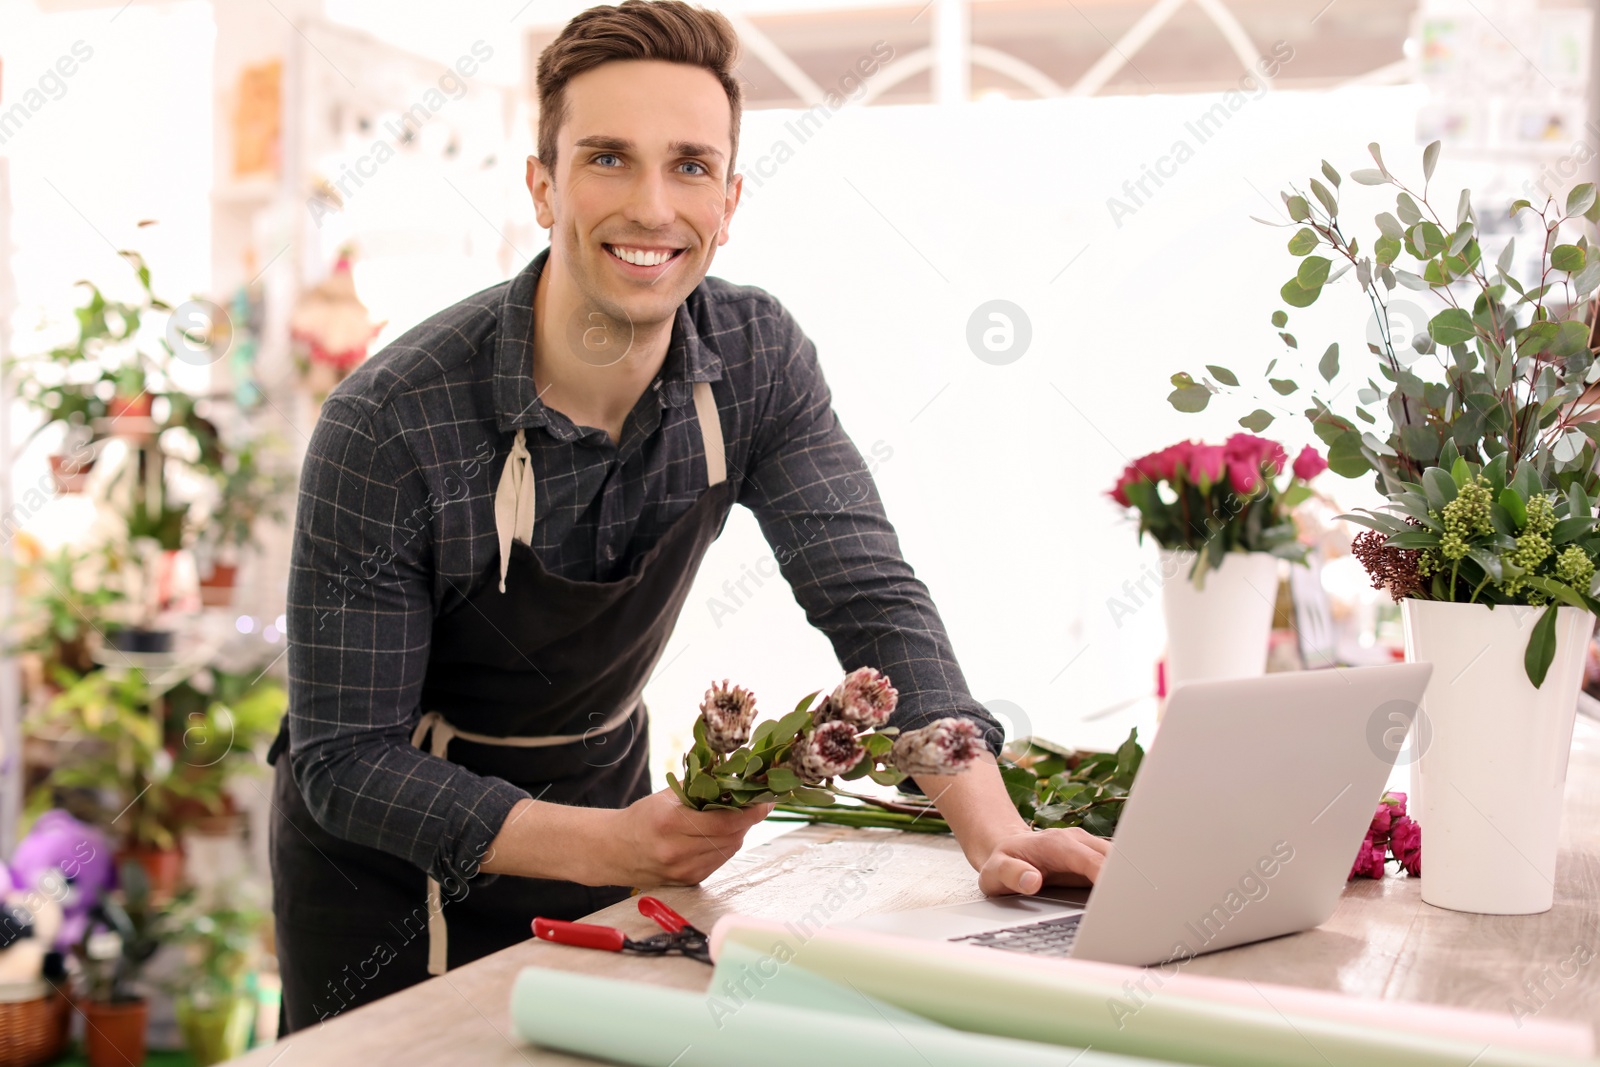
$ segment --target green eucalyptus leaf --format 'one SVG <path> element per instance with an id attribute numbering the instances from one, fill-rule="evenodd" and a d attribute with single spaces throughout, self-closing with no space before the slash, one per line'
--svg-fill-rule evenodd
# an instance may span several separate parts
<path id="1" fill-rule="evenodd" d="M 1330 260 L 1325 257 L 1317 256 L 1310 256 L 1302 261 L 1296 275 L 1296 280 L 1303 289 L 1318 289 L 1327 281 L 1332 264 Z"/>
<path id="2" fill-rule="evenodd" d="M 1271 320 L 1273 326 L 1279 329 L 1282 329 L 1287 326 L 1288 316 L 1283 310 L 1277 310 L 1272 313 Z"/>
<path id="3" fill-rule="evenodd" d="M 1207 365 L 1207 369 L 1215 379 L 1225 385 L 1232 387 L 1237 387 L 1239 382 L 1235 374 L 1227 368 L 1216 365 Z"/>
<path id="4" fill-rule="evenodd" d="M 1469 314 L 1462 308 L 1448 308 L 1435 316 L 1428 322 L 1428 335 L 1438 344 L 1451 345 L 1465 343 L 1476 336 L 1476 329 Z"/>
<path id="5" fill-rule="evenodd" d="M 1265 410 L 1259 408 L 1238 420 L 1238 424 L 1256 434 L 1262 433 L 1274 420 L 1274 416 Z"/>
<path id="6" fill-rule="evenodd" d="M 1337 376 L 1339 369 L 1339 348 L 1337 343 L 1332 343 L 1327 349 L 1319 362 L 1319 372 L 1325 381 L 1331 382 Z"/>
<path id="7" fill-rule="evenodd" d="M 1298 385 L 1293 380 L 1272 378 L 1268 380 L 1273 389 L 1281 395 L 1290 395 L 1298 389 Z"/>
<path id="8" fill-rule="evenodd" d="M 1586 255 L 1583 249 L 1573 244 L 1561 244 L 1552 249 L 1550 256 L 1551 267 L 1570 273 L 1575 273 L 1582 270 L 1586 262 Z"/>
<path id="9" fill-rule="evenodd" d="M 1306 255 L 1317 247 L 1319 239 L 1315 231 L 1308 227 L 1301 227 L 1288 241 L 1288 249 L 1290 253 L 1296 256 Z"/>
<path id="10" fill-rule="evenodd" d="M 1370 168 L 1358 168 L 1350 172 L 1351 179 L 1362 185 L 1375 186 L 1386 184 L 1387 180 L 1382 171 Z"/>

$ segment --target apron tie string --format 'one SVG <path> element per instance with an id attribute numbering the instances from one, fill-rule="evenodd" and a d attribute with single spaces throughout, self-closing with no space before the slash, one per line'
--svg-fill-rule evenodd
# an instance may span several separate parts
<path id="1" fill-rule="evenodd" d="M 504 467 L 496 491 L 494 509 L 500 552 L 500 572 L 499 591 L 504 594 L 513 539 L 518 539 L 531 546 L 533 533 L 535 496 L 530 454 L 527 448 L 524 429 L 518 428 L 510 454 Z"/>
<path id="2" fill-rule="evenodd" d="M 427 970 L 430 975 L 443 975 L 447 969 L 447 926 L 442 911 L 442 890 L 438 880 L 429 875 L 427 892 L 429 941 Z M 444 759 L 451 739 L 457 734 L 454 728 L 438 711 L 431 711 L 422 716 L 412 735 L 412 747 L 421 748 L 423 740 L 431 730 L 432 738 L 429 752 Z"/>

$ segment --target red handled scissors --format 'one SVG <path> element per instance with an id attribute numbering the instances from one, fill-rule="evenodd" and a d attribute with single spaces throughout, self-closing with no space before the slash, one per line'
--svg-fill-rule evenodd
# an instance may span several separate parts
<path id="1" fill-rule="evenodd" d="M 712 964 L 708 935 L 694 926 L 659 899 L 647 895 L 638 897 L 639 911 L 662 927 L 667 932 L 637 940 L 630 938 L 621 930 L 614 927 L 536 917 L 531 924 L 535 938 L 555 943 L 619 952 L 623 951 L 656 955 L 680 954 L 707 964 Z"/>

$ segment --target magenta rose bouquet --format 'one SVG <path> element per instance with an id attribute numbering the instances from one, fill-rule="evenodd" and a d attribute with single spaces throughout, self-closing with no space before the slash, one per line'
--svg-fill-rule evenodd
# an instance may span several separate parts
<path id="1" fill-rule="evenodd" d="M 707 689 L 694 728 L 694 743 L 683 759 L 683 778 L 668 772 L 668 784 L 685 804 L 696 809 L 741 809 L 760 803 L 783 802 L 819 806 L 831 805 L 836 795 L 854 796 L 836 787 L 832 781 L 868 778 L 881 785 L 896 785 L 913 775 L 954 774 L 970 766 L 985 750 L 980 729 L 973 720 L 954 717 L 941 719 L 919 729 L 903 732 L 887 725 L 899 697 L 888 678 L 869 666 L 852 671 L 825 697 L 820 690 L 805 696 L 789 714 L 756 724 L 756 701 L 753 692 L 725 680 Z"/>
<path id="2" fill-rule="evenodd" d="M 1392 857 L 1409 875 L 1418 876 L 1421 872 L 1421 827 L 1407 815 L 1407 797 L 1406 793 L 1386 792 L 1380 801 L 1348 877 L 1352 880 L 1359 877 L 1381 879 L 1386 872 L 1386 863 Z"/>
<path id="3" fill-rule="evenodd" d="M 1200 587 L 1208 570 L 1220 568 L 1228 552 L 1264 552 L 1300 563 L 1305 561 L 1306 547 L 1299 542 L 1291 511 L 1312 494 L 1307 483 L 1327 468 L 1327 462 L 1315 448 L 1306 446 L 1291 464 L 1281 443 L 1247 433 L 1236 433 L 1221 445 L 1184 441 L 1136 459 L 1127 466 L 1108 495 L 1119 505 L 1138 511 L 1140 539 L 1149 532 L 1164 549 L 1195 551 L 1197 558 L 1190 576 Z M 1278 482 L 1287 468 L 1289 477 Z"/>

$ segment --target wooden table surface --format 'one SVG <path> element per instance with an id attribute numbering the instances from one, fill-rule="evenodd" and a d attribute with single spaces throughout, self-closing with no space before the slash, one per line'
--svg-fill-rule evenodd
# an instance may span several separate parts
<path id="1" fill-rule="evenodd" d="M 1541 916 L 1511 917 L 1458 914 L 1421 903 L 1419 881 L 1401 876 L 1352 882 L 1332 920 L 1308 932 L 1198 957 L 1185 966 L 1191 972 L 1340 991 L 1353 996 L 1426 1002 L 1510 1014 L 1514 997 L 1543 1019 L 1567 1019 L 1600 1028 L 1600 724 L 1579 716 L 1570 766 L 1554 908 Z M 594 1062 L 518 1044 L 507 1012 L 511 985 L 520 968 L 535 965 L 701 991 L 708 986 L 711 968 L 686 959 L 633 957 L 548 944 L 530 940 L 250 1053 L 235 1062 L 255 1067 L 316 1067 L 368 1063 L 385 1067 L 447 1063 L 516 1067 Z M 827 900 L 835 918 L 979 898 L 974 876 L 951 838 L 937 835 L 807 826 L 740 854 L 701 887 L 658 890 L 656 894 L 704 930 L 729 911 L 786 922 Z M 659 932 L 628 900 L 592 917 L 638 936 Z"/>

